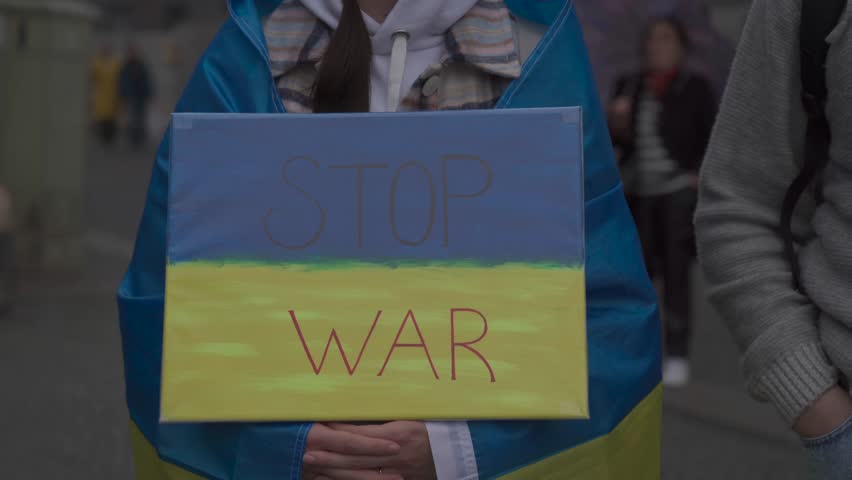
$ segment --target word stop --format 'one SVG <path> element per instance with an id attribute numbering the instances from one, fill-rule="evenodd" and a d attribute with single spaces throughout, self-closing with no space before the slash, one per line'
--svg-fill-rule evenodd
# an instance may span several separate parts
<path id="1" fill-rule="evenodd" d="M 493 170 L 487 162 L 479 157 L 468 155 L 446 155 L 441 157 L 439 171 L 434 174 L 425 164 L 415 161 L 405 163 L 396 168 L 390 181 L 388 202 L 390 231 L 397 243 L 408 246 L 419 246 L 431 238 L 436 223 L 443 226 L 443 247 L 449 246 L 452 202 L 484 196 L 493 185 Z M 276 210 L 269 207 L 263 219 L 263 225 L 267 238 L 276 245 L 287 250 L 303 250 L 312 247 L 322 238 L 328 227 L 328 207 L 316 198 L 315 194 L 293 180 L 290 170 L 302 162 L 318 170 L 322 167 L 313 157 L 300 156 L 288 159 L 285 163 L 282 174 L 284 183 L 308 202 L 317 218 L 315 230 L 305 239 L 293 240 L 271 226 Z M 348 172 L 356 186 L 356 198 L 352 199 L 357 211 L 355 239 L 359 248 L 364 246 L 366 188 L 376 188 L 368 180 L 369 175 L 391 169 L 390 164 L 363 164 L 329 165 L 327 170 Z M 409 232 L 406 237 L 400 230 L 400 195 L 406 191 L 400 185 L 404 178 L 410 180 L 415 179 L 428 194 L 420 208 L 422 212 L 422 234 L 414 235 Z M 453 187 L 453 181 L 462 179 L 475 185 L 465 188 Z M 437 219 L 440 208 L 441 218 Z M 302 215 L 309 215 L 307 210 Z"/>

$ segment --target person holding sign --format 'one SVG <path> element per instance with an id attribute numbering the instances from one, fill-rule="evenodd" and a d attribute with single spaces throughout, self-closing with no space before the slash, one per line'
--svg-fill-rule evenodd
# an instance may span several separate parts
<path id="1" fill-rule="evenodd" d="M 571 0 L 229 0 L 231 17 L 203 58 L 177 108 L 177 112 L 310 113 L 398 112 L 574 106 L 583 107 L 585 162 L 586 283 L 591 420 L 439 422 L 389 421 L 377 424 L 297 423 L 159 424 L 159 404 L 165 264 L 167 186 L 169 181 L 169 135 L 159 151 L 133 261 L 119 292 L 128 395 L 138 470 L 150 479 L 307 479 L 312 480 L 544 478 L 610 479 L 623 478 L 650 479 L 659 477 L 660 407 L 660 339 L 655 294 L 642 265 L 641 252 L 623 193 Z M 288 158 L 287 145 L 280 145 L 283 156 Z"/>
<path id="2" fill-rule="evenodd" d="M 493 107 L 510 82 L 519 76 L 521 68 L 515 44 L 515 28 L 502 1 L 461 0 L 359 0 L 303 0 L 283 2 L 266 20 L 265 31 L 278 88 L 288 112 L 343 112 L 425 110 Z M 436 478 L 436 466 L 441 473 L 438 478 L 466 478 L 477 475 L 469 431 L 464 423 L 392 422 L 384 425 L 356 426 L 314 426 L 308 435 L 304 478 L 358 476 L 357 470 L 372 469 L 388 478 L 427 479 Z M 306 21 L 335 30 L 322 51 L 322 41 L 313 46 L 295 34 Z M 386 439 L 395 443 L 383 446 L 385 450 L 357 450 L 329 447 L 336 442 L 344 443 L 350 435 L 352 442 L 365 441 L 371 437 Z M 462 48 L 484 51 L 475 61 L 451 63 L 452 56 L 464 55 Z M 489 42 L 489 51 L 478 46 L 476 42 Z M 444 93 L 457 90 L 467 92 L 460 96 Z M 430 441 L 441 448 L 430 449 Z M 364 479 L 372 474 L 361 472 Z M 451 52 L 448 45 L 457 44 Z"/>

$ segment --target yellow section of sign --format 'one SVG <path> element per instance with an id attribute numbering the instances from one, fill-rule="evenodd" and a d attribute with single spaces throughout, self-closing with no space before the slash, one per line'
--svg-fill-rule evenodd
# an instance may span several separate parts
<path id="1" fill-rule="evenodd" d="M 512 419 L 583 418 L 588 417 L 584 271 L 574 268 L 520 264 L 489 266 L 440 264 L 390 267 L 356 263 L 340 266 L 237 264 L 215 264 L 199 262 L 168 266 L 162 393 L 162 420 L 167 421 L 256 421 L 430 419 Z"/>

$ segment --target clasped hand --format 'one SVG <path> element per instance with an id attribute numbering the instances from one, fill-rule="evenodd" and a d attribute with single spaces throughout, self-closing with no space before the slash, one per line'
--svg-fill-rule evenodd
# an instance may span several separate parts
<path id="1" fill-rule="evenodd" d="M 436 480 L 436 473 L 427 431 L 424 422 L 398 421 L 383 424 L 369 425 L 329 424 L 315 424 L 308 435 L 306 451 L 303 460 L 303 480 Z"/>

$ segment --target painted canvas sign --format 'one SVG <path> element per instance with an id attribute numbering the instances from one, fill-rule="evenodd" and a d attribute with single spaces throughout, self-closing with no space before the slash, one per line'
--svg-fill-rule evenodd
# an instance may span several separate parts
<path id="1" fill-rule="evenodd" d="M 173 118 L 162 396 L 162 421 L 240 421 L 583 418 L 588 417 L 584 271 L 582 137 L 580 109 L 556 109 L 380 115 L 237 115 L 181 114 Z"/>

